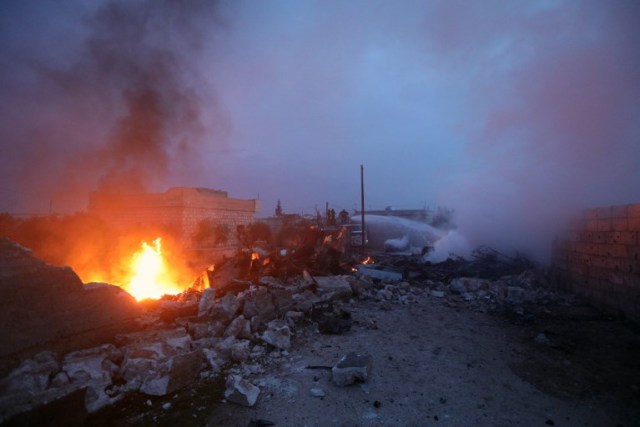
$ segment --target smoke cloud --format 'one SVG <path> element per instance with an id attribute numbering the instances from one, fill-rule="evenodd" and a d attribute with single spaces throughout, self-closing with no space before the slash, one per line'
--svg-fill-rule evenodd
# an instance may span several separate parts
<path id="1" fill-rule="evenodd" d="M 222 135 L 225 126 L 211 91 L 207 92 L 198 69 L 187 65 L 196 62 L 210 28 L 221 27 L 213 2 L 189 2 L 188 7 L 169 1 L 108 1 L 72 14 L 71 7 L 79 6 L 72 1 L 58 10 L 47 4 L 4 5 L 3 24 L 8 24 L 4 38 L 3 91 L 5 101 L 1 117 L 3 163 L 12 163 L 4 172 L 3 199 L 13 198 L 13 208 L 36 211 L 46 207 L 41 198 L 53 203 L 52 209 L 83 209 L 89 191 L 132 192 L 159 190 L 172 183 L 171 174 L 188 176 L 188 170 L 196 165 L 196 147 L 200 145 L 206 129 L 211 139 Z M 49 54 L 46 47 L 29 38 L 28 30 L 56 40 L 55 54 Z M 203 118 L 204 113 L 217 115 L 218 126 L 208 127 Z M 62 22 L 59 26 L 36 27 L 44 19 Z M 17 28 L 27 23 L 28 29 Z"/>

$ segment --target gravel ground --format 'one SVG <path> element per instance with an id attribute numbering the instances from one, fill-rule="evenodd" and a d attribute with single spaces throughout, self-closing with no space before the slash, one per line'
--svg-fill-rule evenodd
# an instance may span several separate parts
<path id="1" fill-rule="evenodd" d="M 485 312 L 451 296 L 436 298 L 423 291 L 412 304 L 386 304 L 371 300 L 357 301 L 344 307 L 352 313 L 354 324 L 350 332 L 339 335 L 319 334 L 314 324 L 298 327 L 290 352 L 268 354 L 237 369 L 262 389 L 258 403 L 249 408 L 223 401 L 223 377 L 216 382 L 206 382 L 165 399 L 130 400 L 89 418 L 88 424 L 129 425 L 260 426 L 270 422 L 277 426 L 437 426 L 640 426 L 640 335 L 633 325 L 610 319 L 588 306 L 530 306 L 524 312 Z M 369 353 L 373 359 L 372 375 L 367 382 L 339 388 L 331 383 L 329 369 L 306 369 L 310 366 L 332 366 L 347 352 Z M 312 389 L 321 389 L 325 397 L 312 396 Z"/>
<path id="2" fill-rule="evenodd" d="M 340 335 L 319 334 L 316 323 L 297 326 L 289 352 L 271 352 L 238 367 L 230 367 L 216 379 L 204 379 L 194 386 L 164 398 L 132 396 L 91 416 L 82 412 L 82 395 L 73 395 L 61 402 L 14 421 L 11 425 L 172 426 L 256 426 L 272 424 L 278 426 L 568 426 L 640 426 L 640 333 L 636 327 L 623 321 L 611 319 L 585 304 L 520 306 L 515 310 L 492 310 L 465 302 L 460 296 L 450 294 L 438 299 L 424 289 L 411 287 L 415 302 L 405 304 L 356 299 L 343 307 L 352 313 L 353 325 L 350 331 Z M 369 353 L 374 364 L 370 378 L 364 383 L 343 387 L 332 385 L 328 369 L 307 369 L 308 366 L 332 366 L 348 352 Z M 243 375 L 262 389 L 257 404 L 249 408 L 224 401 L 224 379 L 229 370 Z"/>

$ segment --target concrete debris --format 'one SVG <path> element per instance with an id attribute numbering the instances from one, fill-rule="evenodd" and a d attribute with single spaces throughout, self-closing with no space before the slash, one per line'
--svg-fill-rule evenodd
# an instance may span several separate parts
<path id="1" fill-rule="evenodd" d="M 226 386 L 227 388 L 224 394 L 226 400 L 230 402 L 249 407 L 254 406 L 260 393 L 260 389 L 238 375 L 230 375 L 227 379 Z"/>
<path id="2" fill-rule="evenodd" d="M 377 268 L 366 265 L 358 265 L 356 275 L 360 277 L 363 276 L 367 276 L 370 278 L 379 280 L 391 283 L 398 282 L 402 280 L 402 273 L 395 271 L 377 269 Z"/>
<path id="3" fill-rule="evenodd" d="M 140 308 L 131 308 L 132 299 L 111 285 L 93 284 L 84 288 L 71 270 L 51 267 L 33 257 L 28 250 L 0 238 L 0 265 L 4 274 L 0 279 L 0 291 L 10 297 L 19 283 L 27 282 L 30 295 L 37 293 L 43 305 L 35 307 L 44 318 L 5 332 L 3 349 L 16 350 L 35 343 L 24 341 L 19 335 L 44 341 L 99 325 L 110 315 L 115 324 L 137 312 L 138 331 L 120 327 L 120 334 L 105 341 L 114 343 L 71 352 L 67 348 L 58 355 L 50 351 L 33 354 L 0 380 L 0 423 L 19 413 L 85 389 L 84 401 L 87 411 L 93 412 L 120 399 L 128 392 L 139 392 L 152 396 L 165 396 L 190 385 L 199 378 L 213 378 L 232 364 L 244 364 L 227 379 L 226 401 L 246 406 L 254 406 L 261 390 L 242 377 L 265 372 L 255 359 L 271 363 L 282 363 L 292 345 L 292 331 L 307 321 L 317 323 L 320 333 L 341 334 L 350 331 L 354 322 L 346 308 L 356 299 L 371 299 L 383 310 L 389 310 L 395 304 L 414 304 L 424 295 L 429 295 L 452 307 L 462 304 L 480 307 L 503 307 L 522 314 L 527 303 L 550 301 L 558 297 L 549 289 L 546 277 L 539 269 L 515 269 L 521 259 L 510 259 L 507 270 L 500 270 L 500 257 L 489 251 L 476 253 L 477 260 L 469 264 L 456 259 L 435 265 L 402 260 L 391 264 L 357 265 L 355 275 L 313 276 L 308 272 L 323 273 L 299 250 L 272 258 L 277 274 L 244 280 L 232 277 L 233 263 L 215 269 L 217 273 L 228 273 L 223 292 L 218 278 L 213 279 L 217 289 L 209 287 L 195 289 L 180 296 L 164 299 L 139 317 Z M 331 380 L 337 387 L 367 381 L 371 373 L 372 357 L 367 354 L 348 353 L 331 368 Z M 67 307 L 66 297 L 58 296 L 57 291 L 73 296 L 75 318 L 89 319 L 86 326 L 61 315 L 57 318 L 45 313 L 45 303 L 52 298 L 61 307 Z M 116 300 L 124 308 L 104 313 L 95 295 L 104 297 L 108 306 Z M 94 295 L 85 308 L 78 298 L 77 292 Z M 549 339 L 543 332 L 533 339 L 540 345 L 549 345 Z M 311 396 L 324 398 L 325 390 L 315 387 L 310 389 Z M 357 322 L 370 330 L 378 328 L 375 320 Z M 25 333 L 23 326 L 37 329 L 33 335 Z M 291 271 L 299 271 L 299 277 L 288 279 Z M 40 331 L 50 323 L 53 331 Z M 64 325 L 73 325 L 71 329 L 61 332 Z M 318 253 L 328 260 L 334 255 Z M 485 271 L 481 259 L 489 266 Z M 273 255 L 260 254 L 261 259 Z M 265 345 L 255 345 L 260 339 Z"/>
<path id="4" fill-rule="evenodd" d="M 276 317 L 277 311 L 273 300 L 273 296 L 267 288 L 259 287 L 259 288 L 251 290 L 244 295 L 244 302 L 243 315 L 248 319 L 252 319 L 252 328 L 254 331 L 263 324 Z M 253 326 L 254 322 L 257 325 L 255 329 Z"/>
<path id="5" fill-rule="evenodd" d="M 346 276 L 324 276 L 320 277 L 314 277 L 317 283 L 317 291 L 326 298 L 322 299 L 339 300 L 344 300 L 348 299 L 354 294 L 349 281 Z"/>
<path id="6" fill-rule="evenodd" d="M 372 366 L 372 357 L 368 354 L 349 353 L 341 358 L 331 371 L 332 375 L 331 381 L 338 386 L 345 386 L 353 384 L 357 382 L 366 382 L 370 375 Z"/>
<path id="7" fill-rule="evenodd" d="M 216 344 L 215 349 L 224 357 L 233 361 L 240 363 L 246 361 L 249 357 L 250 353 L 249 344 L 250 344 L 248 340 L 237 340 L 233 337 L 228 337 Z"/>
<path id="8" fill-rule="evenodd" d="M 267 326 L 267 330 L 262 334 L 261 339 L 272 346 L 282 350 L 286 350 L 290 348 L 291 332 L 286 320 L 276 319 L 269 322 Z"/>
<path id="9" fill-rule="evenodd" d="M 311 388 L 310 391 L 311 396 L 319 398 L 324 398 L 326 395 L 325 391 L 323 389 L 319 388 Z"/>
<path id="10" fill-rule="evenodd" d="M 206 288 L 203 292 L 199 303 L 198 310 L 198 316 L 210 315 L 212 311 L 215 301 L 215 288 Z"/>
<path id="11" fill-rule="evenodd" d="M 251 326 L 249 320 L 245 319 L 244 315 L 240 315 L 233 320 L 226 329 L 223 335 L 225 338 L 232 337 L 247 338 L 247 339 L 251 338 Z"/>
<path id="12" fill-rule="evenodd" d="M 196 379 L 200 370 L 203 359 L 201 350 L 195 350 L 188 353 L 178 354 L 157 363 L 150 369 L 144 373 L 144 377 L 139 391 L 145 394 L 155 396 L 164 396 L 179 390 L 192 383 Z"/>
<path id="13" fill-rule="evenodd" d="M 240 308 L 240 302 L 235 294 L 231 293 L 228 293 L 222 297 L 214 307 L 212 315 L 226 322 L 227 322 L 234 318 L 234 317 Z"/>

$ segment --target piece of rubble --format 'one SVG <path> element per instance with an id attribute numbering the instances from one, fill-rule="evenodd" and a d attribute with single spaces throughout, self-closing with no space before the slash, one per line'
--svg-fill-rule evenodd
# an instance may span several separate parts
<path id="1" fill-rule="evenodd" d="M 359 265 L 355 268 L 358 270 L 356 274 L 358 276 L 367 276 L 373 279 L 377 279 L 382 281 L 391 283 L 398 282 L 402 280 L 402 273 L 394 271 L 381 270 L 371 267 L 364 265 Z"/>
<path id="2" fill-rule="evenodd" d="M 366 382 L 371 372 L 372 364 L 372 357 L 368 354 L 360 354 L 352 352 L 342 357 L 332 369 L 332 382 L 338 386 L 345 386 L 353 384 L 357 382 Z"/>
<path id="3" fill-rule="evenodd" d="M 214 308 L 214 316 L 218 316 L 223 321 L 227 322 L 234 318 L 234 317 L 240 308 L 240 302 L 235 294 L 227 293 L 219 301 Z"/>
<path id="4" fill-rule="evenodd" d="M 442 298 L 445 296 L 445 292 L 443 291 L 436 290 L 432 290 L 431 293 L 432 296 L 438 298 Z"/>
<path id="5" fill-rule="evenodd" d="M 226 329 L 222 337 L 230 337 L 251 338 L 251 330 L 250 321 L 246 319 L 242 314 L 233 320 Z"/>
<path id="6" fill-rule="evenodd" d="M 238 362 L 242 362 L 246 361 L 249 357 L 250 353 L 249 344 L 249 340 L 237 340 L 232 337 L 228 337 L 216 344 L 215 348 L 224 358 L 232 360 Z"/>
<path id="7" fill-rule="evenodd" d="M 25 357 L 30 357 L 47 348 L 45 343 L 56 341 L 60 352 L 64 353 L 111 340 L 116 330 L 131 330 L 134 319 L 142 312 L 142 308 L 133 297 L 118 287 L 106 284 L 85 285 L 71 268 L 52 266 L 35 257 L 30 250 L 4 237 L 0 237 L 0 322 L 3 326 L 0 336 L 0 357 L 24 351 Z"/>
<path id="8" fill-rule="evenodd" d="M 283 349 L 284 350 L 289 349 L 290 345 L 291 332 L 287 323 L 287 322 L 281 319 L 276 319 L 269 322 L 267 326 L 267 330 L 261 336 L 262 340 L 271 345 L 279 349 Z"/>
<path id="9" fill-rule="evenodd" d="M 265 323 L 273 319 L 276 315 L 277 311 L 271 293 L 265 288 L 261 287 L 256 289 L 251 290 L 245 294 L 244 306 L 242 314 L 248 319 L 251 319 L 252 325 L 252 329 L 255 330 L 263 323 Z M 256 326 L 254 329 L 254 323 Z"/>
<path id="10" fill-rule="evenodd" d="M 450 292 L 457 294 L 461 294 L 469 292 L 475 292 L 481 289 L 488 289 L 489 285 L 488 281 L 484 279 L 469 277 L 459 277 L 453 279 L 450 284 Z"/>
<path id="11" fill-rule="evenodd" d="M 297 324 L 304 320 L 305 316 L 303 312 L 295 311 L 288 311 L 285 315 L 285 319 L 290 327 L 294 327 Z"/>
<path id="12" fill-rule="evenodd" d="M 203 348 L 202 351 L 204 359 L 211 370 L 213 374 L 217 374 L 222 368 L 225 362 L 224 358 L 220 354 L 219 352 L 214 349 L 207 348 Z"/>
<path id="13" fill-rule="evenodd" d="M 62 365 L 62 369 L 69 379 L 70 386 L 74 389 L 86 388 L 85 401 L 85 406 L 88 412 L 92 413 L 99 409 L 115 402 L 119 397 L 108 396 L 105 392 L 105 388 L 112 383 L 112 379 L 118 370 L 118 366 L 113 362 L 122 360 L 122 355 L 121 351 L 111 344 L 106 344 L 98 347 L 78 351 L 67 354 L 64 358 Z"/>
<path id="14" fill-rule="evenodd" d="M 227 387 L 224 394 L 227 401 L 244 406 L 250 407 L 254 406 L 260 393 L 260 389 L 238 375 L 230 375 L 227 379 L 226 385 Z"/>
<path id="15" fill-rule="evenodd" d="M 159 363 L 154 370 L 150 372 L 146 375 L 140 388 L 140 392 L 148 395 L 157 396 L 164 396 L 185 387 L 193 382 L 197 377 L 201 367 L 203 358 L 201 350 L 195 350 L 188 353 L 179 354 Z"/>
<path id="16" fill-rule="evenodd" d="M 325 391 L 323 389 L 319 388 L 311 388 L 310 391 L 311 396 L 319 398 L 324 398 L 326 395 Z"/>
<path id="17" fill-rule="evenodd" d="M 203 292 L 199 303 L 198 312 L 198 316 L 202 316 L 210 314 L 213 308 L 215 301 L 215 288 L 206 288 Z"/>
<path id="18" fill-rule="evenodd" d="M 318 293 L 324 296 L 328 299 L 335 300 L 347 300 L 353 295 L 353 291 L 349 282 L 347 276 L 322 276 L 314 278 L 317 284 Z"/>

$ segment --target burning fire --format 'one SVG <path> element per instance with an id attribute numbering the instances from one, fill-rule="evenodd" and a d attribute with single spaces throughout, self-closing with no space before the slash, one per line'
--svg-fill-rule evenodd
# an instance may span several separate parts
<path id="1" fill-rule="evenodd" d="M 140 250 L 132 256 L 130 264 L 130 270 L 132 274 L 128 284 L 122 287 L 138 301 L 145 299 L 157 299 L 166 294 L 173 295 L 180 293 L 183 289 L 176 284 L 170 272 L 165 263 L 162 253 L 161 238 L 156 238 L 151 245 L 146 242 L 142 242 Z"/>

